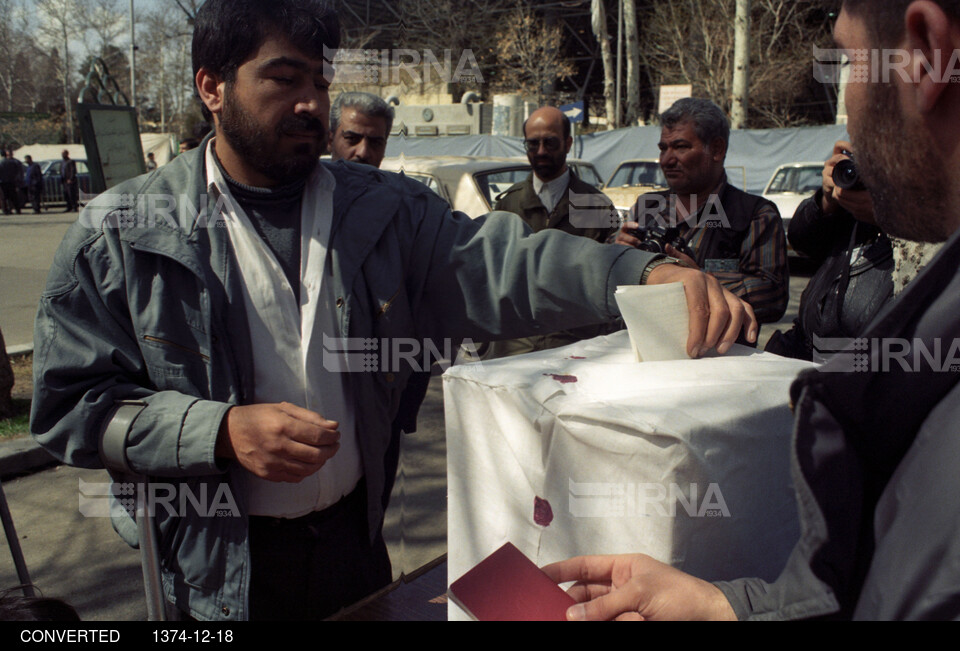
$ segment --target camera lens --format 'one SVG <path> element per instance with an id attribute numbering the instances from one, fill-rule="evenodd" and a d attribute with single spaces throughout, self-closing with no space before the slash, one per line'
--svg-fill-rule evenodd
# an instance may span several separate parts
<path id="1" fill-rule="evenodd" d="M 860 190 L 864 189 L 857 167 L 852 159 L 846 159 L 838 162 L 833 169 L 832 177 L 835 184 L 842 189 L 851 190 Z"/>

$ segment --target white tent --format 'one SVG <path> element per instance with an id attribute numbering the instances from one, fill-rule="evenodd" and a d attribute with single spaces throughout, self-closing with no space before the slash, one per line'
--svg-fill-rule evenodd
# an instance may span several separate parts
<path id="1" fill-rule="evenodd" d="M 63 150 L 68 150 L 71 158 L 83 160 L 87 158 L 85 149 L 82 144 L 63 145 L 59 144 L 34 144 L 21 147 L 14 152 L 15 157 L 22 161 L 26 155 L 30 155 L 34 161 L 38 161 L 60 159 Z M 170 133 L 140 133 L 142 147 L 145 159 L 148 153 L 153 152 L 158 165 L 162 165 L 170 161 L 174 156 L 174 152 L 177 145 L 177 135 Z"/>

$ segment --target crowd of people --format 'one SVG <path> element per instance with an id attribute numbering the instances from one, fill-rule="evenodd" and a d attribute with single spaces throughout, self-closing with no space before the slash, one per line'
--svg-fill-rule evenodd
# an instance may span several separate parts
<path id="1" fill-rule="evenodd" d="M 82 219 L 67 233 L 40 304 L 31 432 L 44 447 L 64 462 L 85 467 L 102 466 L 102 433 L 120 437 L 116 468 L 236 496 L 236 517 L 209 518 L 195 512 L 157 515 L 165 599 L 171 619 L 322 619 L 390 582 L 392 574 L 381 531 L 402 432 L 413 431 L 426 380 L 408 366 L 338 374 L 325 361 L 321 342 L 343 338 L 493 341 L 562 332 L 616 322 L 616 285 L 683 282 L 689 315 L 688 354 L 725 353 L 737 342 L 756 346 L 760 324 L 780 319 L 788 302 L 787 237 L 774 204 L 731 187 L 723 171 L 731 127 L 720 108 L 706 100 L 682 100 L 663 115 L 659 157 L 670 191 L 640 197 L 627 223 L 614 230 L 602 209 L 580 222 L 572 197 L 589 194 L 565 163 L 571 144 L 569 121 L 555 108 L 543 107 L 523 125 L 531 176 L 497 198 L 498 211 L 474 221 L 456 212 L 421 183 L 379 171 L 394 114 L 380 99 L 359 93 L 342 94 L 331 108 L 326 50 L 340 46 L 337 16 L 321 3 L 308 1 L 206 0 L 194 23 L 193 62 L 198 96 L 213 132 L 173 161 L 112 190 L 123 197 L 159 194 L 213 209 L 219 229 L 184 223 L 185 233 L 150 227 L 149 201 L 115 208 L 139 213 L 123 221 L 108 209 L 95 223 Z M 557 582 L 575 581 L 570 619 L 960 618 L 957 476 L 960 442 L 956 429 L 956 375 L 927 367 L 858 373 L 827 363 L 798 377 L 791 392 L 796 409 L 792 470 L 802 535 L 778 581 L 747 578 L 710 583 L 642 555 L 577 557 L 543 568 Z M 960 89 L 918 62 L 886 82 L 852 81 L 846 91 L 851 142 L 840 142 L 825 168 L 823 186 L 799 211 L 788 233 L 796 249 L 808 242 L 827 270 L 808 289 L 795 330 L 772 339 L 770 351 L 812 358 L 817 337 L 854 336 L 925 342 L 956 339 L 960 164 Z M 951 0 L 845 0 L 834 32 L 839 48 L 897 48 L 943 62 L 960 49 L 960 8 Z M 895 298 L 893 239 L 948 243 Z M 865 188 L 837 189 L 830 170 L 853 151 Z M 116 531 L 135 544 L 131 513 L 115 509 Z M 318 161 L 329 145 L 333 162 Z"/>

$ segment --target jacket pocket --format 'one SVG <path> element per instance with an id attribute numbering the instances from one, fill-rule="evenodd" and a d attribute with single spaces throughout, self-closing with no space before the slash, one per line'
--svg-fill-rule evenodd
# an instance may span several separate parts
<path id="1" fill-rule="evenodd" d="M 202 352 L 200 342 L 193 338 L 185 339 L 143 333 L 140 338 L 143 357 L 150 377 L 158 390 L 174 390 L 200 396 L 205 395 L 207 384 L 206 377 L 210 362 L 210 356 Z"/>

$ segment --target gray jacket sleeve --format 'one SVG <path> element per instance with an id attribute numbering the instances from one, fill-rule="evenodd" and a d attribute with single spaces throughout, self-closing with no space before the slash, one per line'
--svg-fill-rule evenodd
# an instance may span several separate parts
<path id="1" fill-rule="evenodd" d="M 603 244 L 551 228 L 533 235 L 523 222 L 510 213 L 494 212 L 474 221 L 458 212 L 436 222 L 429 246 L 432 253 L 415 272 L 424 276 L 421 330 L 442 336 L 452 332 L 479 340 L 528 336 L 610 321 L 620 315 L 613 295 L 618 285 L 636 284 L 653 254 L 614 244 Z"/>
<path id="2" fill-rule="evenodd" d="M 146 406 L 135 422 L 128 438 L 127 459 L 136 472 L 172 477 L 207 475 L 222 472 L 215 460 L 214 451 L 219 424 L 230 405 L 206 400 L 174 390 L 159 390 L 153 382 L 138 343 L 127 301 L 122 248 L 114 233 L 72 226 L 56 255 L 40 304 L 35 328 L 34 393 L 30 429 L 38 442 L 60 460 L 81 467 L 100 467 L 99 434 L 120 401 L 139 401 Z"/>

